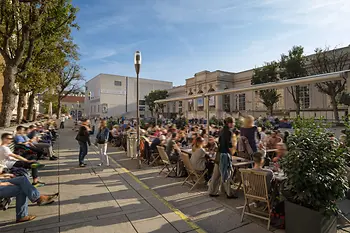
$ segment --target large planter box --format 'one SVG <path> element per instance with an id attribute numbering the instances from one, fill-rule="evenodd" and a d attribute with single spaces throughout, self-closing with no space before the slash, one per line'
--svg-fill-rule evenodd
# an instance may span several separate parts
<path id="1" fill-rule="evenodd" d="M 335 216 L 328 218 L 324 217 L 321 213 L 287 201 L 285 201 L 285 227 L 286 233 L 337 233 L 337 222 Z"/>

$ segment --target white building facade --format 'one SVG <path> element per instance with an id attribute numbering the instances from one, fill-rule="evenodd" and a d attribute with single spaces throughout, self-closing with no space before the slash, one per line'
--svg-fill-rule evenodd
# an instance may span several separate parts
<path id="1" fill-rule="evenodd" d="M 119 117 L 124 116 L 130 118 L 135 118 L 137 110 L 136 94 L 137 86 L 137 79 L 134 77 L 130 77 L 118 75 L 100 74 L 86 82 L 85 109 L 85 115 L 92 117 Z M 151 91 L 158 90 L 163 90 L 172 89 L 173 83 L 171 82 L 163 81 L 139 78 L 139 83 L 140 117 L 148 117 L 150 114 L 145 105 L 145 96 L 149 94 Z"/>

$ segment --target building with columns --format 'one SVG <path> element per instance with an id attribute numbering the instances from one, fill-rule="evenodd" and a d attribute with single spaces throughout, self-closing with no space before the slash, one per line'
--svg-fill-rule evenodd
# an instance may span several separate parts
<path id="1" fill-rule="evenodd" d="M 184 86 L 175 87 L 169 90 L 169 98 L 180 97 L 225 90 L 225 89 L 250 87 L 254 70 L 253 69 L 235 73 L 219 70 L 213 71 L 202 71 L 197 73 L 192 77 L 187 79 Z M 209 117 L 215 116 L 218 118 L 224 118 L 227 116 L 237 117 L 241 115 L 252 115 L 256 117 L 268 115 L 267 110 L 260 99 L 258 91 L 247 91 L 237 94 L 230 94 L 210 97 L 209 102 Z M 306 117 L 324 117 L 328 119 L 334 119 L 334 115 L 331 101 L 329 96 L 319 91 L 315 84 L 309 84 L 300 87 L 301 116 Z M 164 115 L 168 117 L 181 113 L 188 119 L 197 118 L 206 118 L 205 104 L 203 98 L 192 99 L 165 103 Z M 296 107 L 289 89 L 286 87 L 277 90 L 280 95 L 280 99 L 274 107 L 274 115 L 279 116 L 296 117 Z M 339 117 L 344 116 L 348 106 L 339 105 Z M 346 50 L 350 50 L 350 47 L 339 48 L 339 51 Z M 345 65 L 345 70 L 349 69 L 350 65 Z M 350 64 L 350 58 L 347 64 Z M 309 69 L 310 65 L 306 64 Z M 315 55 L 310 55 L 309 58 Z"/>

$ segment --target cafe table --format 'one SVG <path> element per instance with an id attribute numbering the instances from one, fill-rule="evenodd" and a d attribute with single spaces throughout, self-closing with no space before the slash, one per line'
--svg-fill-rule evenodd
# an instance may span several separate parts
<path id="1" fill-rule="evenodd" d="M 232 175 L 231 184 L 235 184 L 234 183 L 235 178 L 238 178 L 239 180 L 239 177 L 235 177 L 239 175 L 239 169 L 242 168 L 247 168 L 251 167 L 254 163 L 253 161 L 249 161 L 243 158 L 239 157 L 233 156 L 232 169 Z M 236 195 L 237 193 L 240 189 L 242 185 L 242 181 L 241 178 L 238 186 L 235 190 Z"/>

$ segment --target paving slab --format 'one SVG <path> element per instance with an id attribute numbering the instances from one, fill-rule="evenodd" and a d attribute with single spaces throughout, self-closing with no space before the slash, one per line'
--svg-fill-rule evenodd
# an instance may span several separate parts
<path id="1" fill-rule="evenodd" d="M 60 233 L 115 233 L 137 233 L 132 225 L 125 215 L 121 215 L 123 216 L 118 216 L 109 218 L 99 219 L 92 221 L 81 223 L 63 227 L 60 227 Z"/>

